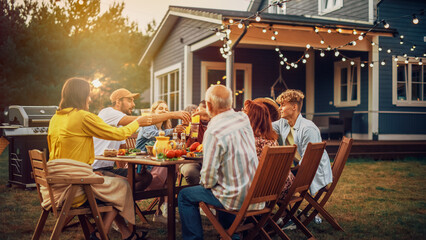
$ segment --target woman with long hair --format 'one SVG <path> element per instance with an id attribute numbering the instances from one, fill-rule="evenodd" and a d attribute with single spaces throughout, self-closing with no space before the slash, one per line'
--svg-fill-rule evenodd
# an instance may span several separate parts
<path id="1" fill-rule="evenodd" d="M 48 163 L 48 168 L 55 169 L 52 174 L 58 173 L 68 176 L 72 176 L 76 174 L 93 177 L 93 176 L 102 177 L 93 173 L 91 165 L 94 161 L 94 150 L 93 137 L 109 140 L 124 140 L 137 130 L 139 126 L 146 122 L 146 118 L 140 117 L 135 120 L 126 126 L 119 128 L 113 127 L 107 124 L 100 118 L 96 115 L 88 111 L 91 100 L 90 93 L 91 91 L 89 81 L 79 78 L 71 78 L 66 81 L 62 89 L 61 99 L 59 108 L 50 121 L 47 138 L 50 155 L 50 159 Z M 123 239 L 142 239 L 131 231 L 125 222 L 125 218 L 130 224 L 135 224 L 134 207 L 134 203 L 129 183 L 125 179 L 113 177 L 108 177 L 104 176 L 104 183 L 93 185 L 95 196 L 98 200 L 109 203 L 114 207 L 112 212 L 108 212 L 104 215 L 103 220 L 107 231 L 109 230 L 113 221 L 115 221 L 120 230 Z M 73 207 L 77 207 L 83 205 L 87 199 L 83 192 L 79 192 L 73 202 Z M 96 230 L 91 234 L 90 239 L 100 239 Z M 43 196 L 48 193 L 41 188 Z"/>
<path id="2" fill-rule="evenodd" d="M 245 112 L 249 118 L 255 137 L 256 152 L 259 159 L 262 151 L 265 146 L 278 146 L 278 134 L 273 130 L 269 110 L 267 106 L 264 103 L 256 101 L 246 100 L 244 104 L 243 112 Z M 294 180 L 294 175 L 290 172 L 287 178 L 283 193 L 283 197 L 287 192 Z"/>

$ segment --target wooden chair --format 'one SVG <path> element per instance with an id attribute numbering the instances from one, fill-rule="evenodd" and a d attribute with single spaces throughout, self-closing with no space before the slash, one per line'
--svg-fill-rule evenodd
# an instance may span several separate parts
<path id="1" fill-rule="evenodd" d="M 302 223 L 306 226 L 310 223 L 319 212 L 335 229 L 339 230 L 344 231 L 334 218 L 323 208 L 333 192 L 337 184 L 342 173 L 350 152 L 353 143 L 353 139 L 345 137 L 344 136 L 341 142 L 337 153 L 332 166 L 333 181 L 330 185 L 326 186 L 319 190 L 317 194 L 313 198 L 308 192 L 305 196 L 305 198 L 309 203 L 305 208 L 298 216 L 299 219 L 305 218 Z M 314 210 L 308 215 L 308 213 L 313 206 Z M 322 197 L 321 201 L 318 200 Z"/>
<path id="2" fill-rule="evenodd" d="M 274 147 L 266 146 L 263 151 L 253 180 L 240 210 L 237 211 L 227 210 L 209 205 L 201 201 L 200 206 L 206 214 L 206 215 L 223 239 L 230 239 L 234 233 L 246 230 L 251 230 L 246 238 L 252 239 L 259 233 L 265 237 L 269 237 L 263 228 L 275 205 L 278 198 L 283 190 L 296 150 L 296 145 L 293 146 L 278 146 Z M 217 211 L 227 212 L 236 216 L 234 221 L 229 229 L 225 230 L 213 214 L 211 208 Z M 265 208 L 261 210 L 248 210 L 248 207 L 252 204 L 266 202 Z M 246 218 L 252 221 L 251 223 L 243 223 Z M 256 219 L 256 215 L 261 215 Z"/>
<path id="3" fill-rule="evenodd" d="M 40 187 L 43 186 L 48 189 L 50 199 L 52 204 L 49 209 L 42 208 L 42 212 L 34 233 L 32 239 L 39 239 L 50 211 L 52 212 L 57 220 L 50 239 L 58 239 L 62 231 L 65 224 L 70 217 L 78 216 L 82 228 L 86 239 L 90 238 L 89 223 L 85 215 L 91 215 L 95 221 L 98 230 L 102 239 L 107 240 L 107 231 L 104 226 L 100 212 L 108 212 L 113 210 L 112 206 L 98 206 L 94 197 L 91 186 L 93 184 L 100 184 L 105 181 L 101 178 L 55 178 L 49 177 L 46 158 L 46 151 L 33 150 L 29 150 L 29 154 L 40 203 L 44 202 L 40 191 Z M 71 187 L 65 198 L 65 201 L 61 207 L 57 207 L 55 203 L 55 198 L 52 189 L 52 184 L 69 184 Z M 87 197 L 90 207 L 70 208 L 75 197 L 75 193 L 79 187 L 83 187 L 85 193 Z"/>
<path id="4" fill-rule="evenodd" d="M 276 223 L 277 220 L 285 214 L 283 221 L 284 225 L 291 219 L 302 232 L 309 238 L 314 238 L 313 234 L 308 230 L 302 222 L 298 219 L 294 215 L 306 195 L 316 173 L 325 148 L 326 142 L 320 143 L 309 143 L 304 153 L 302 161 L 294 181 L 284 198 L 277 201 L 277 202 L 280 207 L 274 216 L 268 219 L 268 223 L 279 236 L 283 239 L 290 239 Z"/>

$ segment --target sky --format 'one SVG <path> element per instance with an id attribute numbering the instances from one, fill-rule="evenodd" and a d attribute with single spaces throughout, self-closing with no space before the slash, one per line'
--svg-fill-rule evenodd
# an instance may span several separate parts
<path id="1" fill-rule="evenodd" d="M 130 21 L 134 21 L 138 23 L 140 30 L 144 31 L 148 23 L 155 19 L 158 26 L 168 9 L 169 5 L 184 6 L 192 7 L 211 8 L 231 10 L 240 10 L 244 11 L 247 10 L 249 3 L 250 5 L 251 0 L 101 0 L 101 11 L 105 11 L 113 2 L 125 2 L 124 15 L 128 16 Z"/>

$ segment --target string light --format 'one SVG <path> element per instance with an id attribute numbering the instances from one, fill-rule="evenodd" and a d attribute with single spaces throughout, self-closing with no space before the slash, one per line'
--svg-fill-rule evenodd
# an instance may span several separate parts
<path id="1" fill-rule="evenodd" d="M 396 58 L 395 56 L 394 61 L 397 62 L 398 60 L 397 56 Z"/>
<path id="2" fill-rule="evenodd" d="M 374 46 L 376 45 L 375 42 L 371 42 L 371 45 Z"/>
<path id="3" fill-rule="evenodd" d="M 331 47 L 329 45 L 327 48 L 327 51 L 330 51 L 331 49 Z"/>
<path id="4" fill-rule="evenodd" d="M 234 20 L 233 19 L 229 19 L 229 23 L 232 24 L 234 23 Z"/>
<path id="5" fill-rule="evenodd" d="M 380 46 L 378 49 L 378 51 L 382 51 L 383 50 Z"/>
<path id="6" fill-rule="evenodd" d="M 308 43 L 306 46 L 307 49 L 310 49 L 311 47 L 310 43 L 309 45 Z"/>
<path id="7" fill-rule="evenodd" d="M 370 65 L 370 67 L 374 67 L 374 63 L 372 63 L 374 62 L 370 63 L 369 67 Z"/>
<path id="8" fill-rule="evenodd" d="M 353 65 L 356 63 L 353 61 L 351 61 L 350 64 Z"/>
<path id="9" fill-rule="evenodd" d="M 276 46 L 275 51 L 279 52 L 279 48 L 277 47 Z"/>
<path id="10" fill-rule="evenodd" d="M 336 32 L 341 33 L 342 31 L 342 29 L 340 28 L 336 30 L 338 31 Z"/>
<path id="11" fill-rule="evenodd" d="M 291 67 L 288 65 L 286 67 L 287 70 L 290 70 Z"/>
<path id="12" fill-rule="evenodd" d="M 419 23 L 419 19 L 417 18 L 415 14 L 413 14 L 413 19 L 412 20 L 413 24 L 418 24 Z"/>
<path id="13" fill-rule="evenodd" d="M 266 33 L 267 30 L 264 28 L 262 30 L 263 33 Z"/>
<path id="14" fill-rule="evenodd" d="M 388 29 L 390 26 L 385 20 L 382 20 L 382 21 L 384 28 Z"/>
<path id="15" fill-rule="evenodd" d="M 354 46 L 356 45 L 356 41 L 353 41 L 351 42 L 353 47 Z"/>
<path id="16" fill-rule="evenodd" d="M 387 53 L 391 53 L 392 51 L 393 50 L 389 49 L 388 48 Z"/>
<path id="17" fill-rule="evenodd" d="M 257 14 L 257 16 L 255 18 L 256 21 L 259 22 L 261 21 L 261 18 L 259 14 Z"/>
<path id="18" fill-rule="evenodd" d="M 284 65 L 284 61 L 280 61 L 280 64 L 283 65 Z"/>
<path id="19" fill-rule="evenodd" d="M 364 36 L 363 38 L 363 33 L 361 33 L 358 38 L 359 40 L 363 40 Z"/>
<path id="20" fill-rule="evenodd" d="M 238 27 L 240 30 L 243 26 L 244 25 L 240 22 L 238 25 Z"/>
<path id="21" fill-rule="evenodd" d="M 353 30 L 353 35 L 356 35 L 357 33 L 357 32 L 354 28 Z"/>
<path id="22" fill-rule="evenodd" d="M 422 59 L 420 59 L 418 64 L 420 65 L 424 64 L 422 62 Z"/>
<path id="23" fill-rule="evenodd" d="M 403 57 L 407 57 L 407 54 L 404 54 Z"/>
<path id="24" fill-rule="evenodd" d="M 306 59 L 310 57 L 311 56 L 307 53 L 306 52 L 305 57 Z"/>
<path id="25" fill-rule="evenodd" d="M 330 33 L 331 33 L 331 29 L 328 29 L 327 32 Z"/>
<path id="26" fill-rule="evenodd" d="M 322 57 L 326 56 L 325 55 L 324 51 L 322 50 L 321 49 L 320 56 Z"/>
<path id="27" fill-rule="evenodd" d="M 386 64 L 384 59 L 381 63 L 382 67 L 383 66 Z"/>
<path id="28" fill-rule="evenodd" d="M 276 37 L 275 36 L 271 36 L 272 41 L 273 40 L 276 40 Z"/>
<path id="29" fill-rule="evenodd" d="M 406 58 L 404 62 L 406 63 L 404 64 L 408 64 L 409 62 L 409 58 Z"/>
<path id="30" fill-rule="evenodd" d="M 305 63 L 308 61 L 306 59 L 302 59 L 302 63 L 306 64 Z"/>
<path id="31" fill-rule="evenodd" d="M 274 35 L 278 35 L 278 31 L 274 31 Z"/>
<path id="32" fill-rule="evenodd" d="M 315 33 L 318 33 L 319 31 L 319 30 L 316 26 L 314 29 Z"/>
<path id="33" fill-rule="evenodd" d="M 346 60 L 346 58 L 344 57 L 342 57 L 342 61 L 345 62 Z"/>
<path id="34" fill-rule="evenodd" d="M 336 48 L 335 50 L 335 56 L 338 57 L 340 53 L 339 52 Z"/>
<path id="35" fill-rule="evenodd" d="M 320 43 L 323 44 L 325 43 L 325 41 L 321 39 Z"/>
<path id="36" fill-rule="evenodd" d="M 363 67 L 366 65 L 363 63 L 360 64 L 362 68 Z"/>

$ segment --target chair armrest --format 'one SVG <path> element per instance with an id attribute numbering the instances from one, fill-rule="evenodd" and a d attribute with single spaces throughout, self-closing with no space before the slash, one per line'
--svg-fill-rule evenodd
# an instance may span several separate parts
<path id="1" fill-rule="evenodd" d="M 48 183 L 55 184 L 76 184 L 80 185 L 85 184 L 100 184 L 104 182 L 104 179 L 100 177 L 81 178 L 64 178 L 50 177 L 45 178 L 47 179 Z"/>

